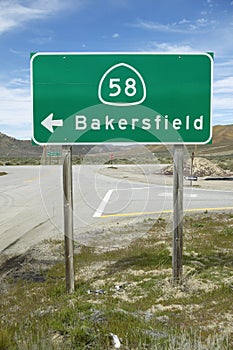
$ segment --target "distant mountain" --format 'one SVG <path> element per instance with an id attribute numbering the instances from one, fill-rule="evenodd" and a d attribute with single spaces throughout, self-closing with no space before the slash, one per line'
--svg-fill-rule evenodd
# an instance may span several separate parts
<path id="1" fill-rule="evenodd" d="M 232 143 L 233 145 L 233 125 L 218 125 L 213 127 L 213 144 L 219 144 Z"/>
<path id="2" fill-rule="evenodd" d="M 32 142 L 29 140 L 18 140 L 12 137 L 6 135 L 0 132 L 0 157 L 20 157 L 18 158 L 25 157 L 41 157 L 43 153 L 43 146 L 32 145 Z M 86 153 L 90 150 L 91 146 L 77 146 L 73 147 L 73 154 L 76 154 L 81 155 Z M 61 149 L 61 146 L 48 146 L 48 149 Z"/>
<path id="3" fill-rule="evenodd" d="M 198 150 L 197 154 L 200 156 L 207 157 L 212 157 L 216 156 L 221 157 L 226 157 L 224 156 L 232 157 L 233 155 L 233 125 L 218 125 L 213 127 L 213 133 L 212 144 L 200 146 L 198 146 Z"/>
<path id="4" fill-rule="evenodd" d="M 32 144 L 30 140 L 18 140 L 12 137 L 6 135 L 0 132 L 0 157 L 30 157 L 41 156 L 43 151 L 42 147 L 32 146 Z"/>
<path id="5" fill-rule="evenodd" d="M 227 155 L 228 156 L 233 156 L 233 124 L 230 125 L 218 125 L 213 127 L 212 143 L 205 145 L 192 145 L 188 146 L 189 152 L 195 151 L 195 153 L 202 157 L 223 156 Z M 148 148 L 151 152 L 166 152 L 166 147 L 161 145 L 149 145 Z"/>
<path id="6" fill-rule="evenodd" d="M 32 142 L 29 140 L 18 140 L 13 137 L 8 136 L 0 132 L 0 157 L 7 158 L 7 157 L 11 158 L 13 157 L 17 158 L 26 157 L 42 157 L 44 147 L 42 146 L 32 145 Z M 73 155 L 83 155 L 89 152 L 92 154 L 97 154 L 106 153 L 114 151 L 116 148 L 115 146 L 101 144 L 97 146 L 81 145 L 76 145 L 72 147 L 72 151 Z M 61 151 L 62 146 L 47 145 L 47 151 Z M 117 147 L 118 151 L 121 147 Z"/>
<path id="7" fill-rule="evenodd" d="M 10 137 L 0 132 L 0 157 L 41 157 L 43 150 L 43 146 L 33 146 L 30 140 L 18 140 L 12 137 Z M 233 125 L 218 125 L 213 127 L 213 138 L 212 145 L 203 145 L 198 146 L 199 152 L 205 154 L 205 152 L 210 153 L 214 153 L 219 154 L 224 153 L 233 154 Z M 101 144 L 97 146 L 93 146 L 77 145 L 73 146 L 73 155 L 83 155 L 89 152 L 93 154 L 109 153 L 113 152 L 116 153 L 120 152 L 130 156 L 130 154 L 135 153 L 135 145 L 127 147 L 108 145 Z M 154 152 L 162 150 L 165 147 L 162 145 L 149 145 L 148 148 L 150 151 Z M 48 148 L 51 147 L 61 148 L 61 146 L 48 146 Z"/>

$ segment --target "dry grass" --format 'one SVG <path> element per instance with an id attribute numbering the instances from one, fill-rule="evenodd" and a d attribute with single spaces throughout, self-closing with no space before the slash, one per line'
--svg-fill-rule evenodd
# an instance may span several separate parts
<path id="1" fill-rule="evenodd" d="M 120 339 L 122 349 L 197 350 L 216 350 L 233 349 L 233 313 L 232 309 L 233 295 L 233 264 L 232 260 L 233 222 L 233 214 L 211 214 L 205 213 L 195 217 L 186 217 L 185 223 L 183 284 L 175 287 L 171 280 L 171 234 L 165 219 L 155 220 L 153 226 L 145 236 L 134 241 L 127 247 L 104 252 L 100 252 L 88 247 L 80 247 L 75 259 L 76 269 L 76 292 L 72 295 L 65 294 L 64 268 L 63 263 L 59 263 L 40 273 L 44 278 L 36 282 L 31 278 L 24 279 L 25 274 L 18 268 L 17 280 L 9 278 L 15 274 L 8 275 L 6 291 L 1 294 L 1 324 L 0 349 L 29 349 L 43 350 L 48 349 L 112 349 L 112 340 L 110 333 L 116 334 Z M 45 242 L 53 249 L 59 242 Z M 140 225 L 146 226 L 146 221 Z"/>

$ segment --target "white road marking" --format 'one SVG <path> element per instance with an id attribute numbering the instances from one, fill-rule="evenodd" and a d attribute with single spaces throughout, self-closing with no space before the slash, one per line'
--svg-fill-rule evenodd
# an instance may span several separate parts
<path id="1" fill-rule="evenodd" d="M 166 192 L 158 194 L 159 197 L 172 197 L 173 193 L 171 192 Z"/>
<path id="2" fill-rule="evenodd" d="M 151 188 L 152 187 L 137 187 L 135 188 L 131 188 L 115 189 L 111 189 L 107 191 L 104 197 L 99 206 L 95 212 L 93 216 L 94 217 L 102 217 L 102 215 L 107 204 L 113 192 L 122 191 L 139 190 L 143 190 Z M 172 197 L 174 193 L 170 192 L 164 192 L 159 194 L 158 195 L 158 196 L 162 197 Z M 185 197 L 195 198 L 199 195 L 191 193 L 193 194 L 185 194 L 184 193 Z"/>
<path id="3" fill-rule="evenodd" d="M 111 196 L 113 191 L 115 190 L 113 189 L 109 190 L 108 190 L 100 204 L 93 216 L 94 217 L 101 217 L 106 205 L 107 205 L 108 202 Z"/>
<path id="4" fill-rule="evenodd" d="M 93 216 L 94 217 L 101 217 L 105 208 L 107 204 L 110 199 L 111 196 L 114 191 L 118 191 L 135 190 L 148 189 L 148 187 L 141 187 L 137 188 L 133 188 L 117 189 L 112 189 L 108 190 L 104 197 L 99 206 L 95 212 Z"/>
<path id="5" fill-rule="evenodd" d="M 127 188 L 117 189 L 113 189 L 113 191 L 124 191 L 137 190 L 148 189 L 153 187 L 135 187 L 137 188 L 131 187 L 133 188 Z"/>
<path id="6" fill-rule="evenodd" d="M 172 197 L 173 195 L 173 193 L 171 192 L 166 192 L 158 194 L 158 196 L 163 197 Z M 193 194 L 192 192 L 192 194 L 188 194 L 184 193 L 184 197 L 197 198 L 198 196 L 197 194 Z"/>

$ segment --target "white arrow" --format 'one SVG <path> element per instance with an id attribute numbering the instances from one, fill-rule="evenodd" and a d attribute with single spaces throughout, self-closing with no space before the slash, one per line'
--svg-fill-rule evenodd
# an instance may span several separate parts
<path id="1" fill-rule="evenodd" d="M 41 125 L 42 125 L 52 133 L 54 132 L 53 127 L 54 126 L 63 126 L 63 120 L 61 119 L 57 120 L 53 120 L 53 113 L 49 114 L 41 123 Z"/>

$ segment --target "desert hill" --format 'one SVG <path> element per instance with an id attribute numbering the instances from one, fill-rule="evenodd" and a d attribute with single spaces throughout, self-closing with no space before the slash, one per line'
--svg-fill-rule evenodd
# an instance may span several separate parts
<path id="1" fill-rule="evenodd" d="M 208 145 L 195 146 L 189 146 L 190 149 L 198 150 L 198 154 L 201 156 L 222 155 L 233 155 L 233 124 L 231 125 L 218 125 L 213 127 L 213 140 L 212 144 Z M 0 157 L 40 157 L 43 152 L 43 147 L 37 146 L 32 145 L 31 140 L 18 140 L 12 137 L 6 135 L 0 132 Z M 101 154 L 105 153 L 113 152 L 116 154 L 120 152 L 128 156 L 135 154 L 136 150 L 138 146 L 134 145 L 127 147 L 122 147 L 102 144 L 94 147 L 92 152 Z M 92 149 L 92 146 L 79 145 L 75 145 L 73 148 L 73 155 L 84 155 Z M 148 145 L 147 148 L 152 152 L 160 152 L 167 151 L 163 145 Z"/>
<path id="2" fill-rule="evenodd" d="M 17 158 L 26 157 L 41 157 L 43 152 L 43 148 L 42 146 L 32 145 L 32 144 L 31 140 L 18 140 L 13 137 L 8 136 L 0 132 L 0 157 L 4 158 L 13 157 L 19 157 Z M 74 146 L 73 149 L 73 153 L 76 154 L 83 154 L 87 153 L 90 149 L 92 147 L 88 146 Z"/>
<path id="3" fill-rule="evenodd" d="M 233 156 L 233 124 L 228 125 L 218 125 L 213 127 L 213 135 L 211 144 L 203 145 L 192 145 L 188 146 L 189 152 L 195 151 L 195 153 L 202 157 L 223 156 Z M 165 151 L 165 147 L 161 145 L 162 146 L 157 146 L 149 145 L 148 147 L 151 152 L 161 152 Z"/>
<path id="4" fill-rule="evenodd" d="M 233 143 L 233 125 L 218 125 L 213 127 L 213 144 L 220 144 Z"/>
<path id="5" fill-rule="evenodd" d="M 30 140 L 18 140 L 12 137 L 6 135 L 0 132 L 0 157 L 31 157 L 40 156 L 42 153 L 42 148 L 40 147 L 33 147 Z"/>

